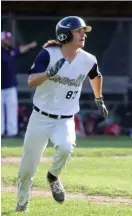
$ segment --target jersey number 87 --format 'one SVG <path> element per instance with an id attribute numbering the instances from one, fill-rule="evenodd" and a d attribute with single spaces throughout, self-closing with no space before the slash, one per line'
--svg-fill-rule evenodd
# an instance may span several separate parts
<path id="1" fill-rule="evenodd" d="M 79 91 L 73 91 L 75 92 L 71 91 L 68 91 L 66 95 L 66 99 L 74 99 L 76 95 L 78 92 Z"/>

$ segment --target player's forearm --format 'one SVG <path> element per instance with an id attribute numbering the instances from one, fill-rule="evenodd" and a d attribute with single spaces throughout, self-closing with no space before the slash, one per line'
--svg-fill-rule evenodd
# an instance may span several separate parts
<path id="1" fill-rule="evenodd" d="M 103 78 L 101 75 L 100 77 L 96 76 L 94 79 L 90 79 L 90 83 L 92 87 L 94 94 L 95 98 L 99 98 L 102 97 L 102 88 Z"/>
<path id="2" fill-rule="evenodd" d="M 40 85 L 45 82 L 45 81 L 49 79 L 49 78 L 45 72 L 41 73 L 33 74 L 29 75 L 28 82 L 28 86 L 31 88 L 36 87 Z"/>

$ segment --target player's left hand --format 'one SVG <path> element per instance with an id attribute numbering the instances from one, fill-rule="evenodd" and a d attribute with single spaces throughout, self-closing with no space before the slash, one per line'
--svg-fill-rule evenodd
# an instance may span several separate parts
<path id="1" fill-rule="evenodd" d="M 105 118 L 109 117 L 108 116 L 108 111 L 104 103 L 103 98 L 103 97 L 99 98 L 95 98 L 95 102 L 100 111 L 101 115 Z"/>
<path id="2" fill-rule="evenodd" d="M 53 78 L 58 72 L 61 68 L 65 62 L 66 60 L 63 58 L 62 58 L 58 60 L 51 68 L 47 73 L 47 75 L 51 78 Z"/>

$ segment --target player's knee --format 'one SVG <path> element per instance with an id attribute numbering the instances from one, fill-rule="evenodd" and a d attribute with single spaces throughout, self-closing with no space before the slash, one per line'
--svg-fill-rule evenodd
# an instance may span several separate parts
<path id="1" fill-rule="evenodd" d="M 72 151 L 73 153 L 74 145 L 70 143 L 66 143 L 66 144 L 61 146 L 60 144 L 59 149 L 61 152 L 62 153 L 66 155 L 71 155 Z"/>

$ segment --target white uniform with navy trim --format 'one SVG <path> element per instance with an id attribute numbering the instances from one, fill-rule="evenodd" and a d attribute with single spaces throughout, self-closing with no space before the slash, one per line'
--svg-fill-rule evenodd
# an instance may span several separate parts
<path id="1" fill-rule="evenodd" d="M 70 63 L 66 61 L 55 77 L 51 80 L 51 79 L 46 81 L 41 85 L 36 88 L 36 91 L 33 100 L 34 105 L 35 105 L 41 110 L 51 114 L 64 115 L 72 115 L 78 112 L 79 110 L 79 100 L 81 92 L 82 86 L 84 80 L 95 63 L 97 64 L 97 62 L 96 57 L 81 49 L 77 55 L 74 60 Z M 59 47 L 48 47 L 50 48 L 46 48 L 50 55 L 50 61 L 47 70 L 49 70 L 51 66 L 53 66 L 59 59 L 63 58 L 61 51 Z"/>
<path id="2" fill-rule="evenodd" d="M 33 109 L 33 111 L 30 117 L 25 136 L 24 143 L 24 149 L 19 171 L 18 184 L 18 201 L 19 205 L 24 205 L 29 199 L 29 193 L 32 183 L 33 178 L 36 171 L 43 151 L 46 147 L 50 138 L 53 144 L 56 151 L 55 153 L 53 162 L 49 170 L 50 173 L 55 176 L 59 176 L 66 163 L 72 152 L 76 144 L 76 139 L 74 117 L 59 119 L 54 119 L 44 115 L 40 112 Z M 67 115 L 65 116 L 73 115 L 79 111 L 79 99 L 81 92 L 83 82 L 85 78 L 93 66 L 97 62 L 94 56 L 80 49 L 80 51 L 72 62 L 70 63 L 66 61 L 56 76 L 52 80 L 48 80 L 41 85 L 36 88 L 35 94 L 33 100 L 34 105 L 38 107 L 42 111 L 46 112 L 50 114 L 59 115 Z M 46 70 L 49 70 L 59 59 L 63 58 L 60 48 L 54 47 L 49 47 L 51 48 L 46 48 L 48 52 L 48 57 L 50 57 L 50 61 L 46 59 L 43 55 L 40 61 L 40 64 L 47 61 L 49 64 Z M 35 66 L 37 59 L 32 68 L 37 68 L 35 73 L 44 72 L 40 68 L 40 66 Z M 39 57 L 41 57 L 42 52 Z"/>

